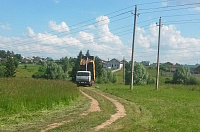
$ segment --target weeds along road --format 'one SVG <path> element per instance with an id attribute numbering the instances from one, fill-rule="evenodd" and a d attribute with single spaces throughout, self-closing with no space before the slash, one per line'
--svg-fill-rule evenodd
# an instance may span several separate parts
<path id="1" fill-rule="evenodd" d="M 82 116 L 84 123 L 86 123 L 83 128 L 83 126 L 80 126 L 84 124 L 80 124 L 81 120 L 77 119 L 73 119 L 60 122 L 53 123 L 42 129 L 41 132 L 52 131 L 98 131 L 110 125 L 121 118 L 125 116 L 126 116 L 126 111 L 123 105 L 115 99 L 112 98 L 107 96 L 102 93 L 97 92 L 95 89 L 87 88 L 83 87 L 85 88 L 81 88 L 80 92 L 85 96 L 91 100 L 89 109 L 80 114 L 80 116 Z M 101 115 L 102 116 L 103 114 L 104 118 L 102 118 L 102 120 L 99 116 Z M 94 118 L 99 121 L 96 121 L 95 123 Z M 86 125 L 88 122 L 90 125 Z M 102 107 L 99 107 L 99 103 L 100 105 Z M 93 119 L 89 119 L 91 118 L 91 115 Z M 76 128 L 72 126 L 77 126 Z M 85 119 L 87 122 L 84 121 Z M 106 104 L 105 106 L 103 105 Z M 112 108 L 107 108 L 110 107 Z M 102 110 L 103 112 L 100 111 Z M 95 116 L 96 114 L 96 118 Z M 100 118 L 100 120 L 97 119 L 99 119 Z"/>

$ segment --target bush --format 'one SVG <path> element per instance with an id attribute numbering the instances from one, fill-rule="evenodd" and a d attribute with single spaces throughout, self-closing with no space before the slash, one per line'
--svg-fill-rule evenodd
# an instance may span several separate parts
<path id="1" fill-rule="evenodd" d="M 103 69 L 105 68 L 101 69 L 101 73 L 100 77 L 97 77 L 96 79 L 96 83 L 102 84 L 103 83 L 111 83 L 109 82 L 114 83 L 115 83 L 117 79 L 116 76 L 116 74 L 115 73 L 111 73 L 113 72 L 109 69 Z"/>
<path id="2" fill-rule="evenodd" d="M 153 77 L 152 77 L 149 75 L 148 77 L 147 84 L 155 84 L 156 83 L 156 79 Z"/>
<path id="3" fill-rule="evenodd" d="M 6 75 L 6 68 L 4 66 L 0 66 L 0 77 L 5 77 Z"/>
<path id="4" fill-rule="evenodd" d="M 189 84 L 192 85 L 200 85 L 200 82 L 194 77 L 190 77 L 190 79 Z"/>
<path id="5" fill-rule="evenodd" d="M 39 72 L 37 72 L 33 75 L 31 76 L 34 78 L 39 78 L 54 79 L 66 79 L 68 77 L 67 74 L 68 73 L 65 73 L 60 65 L 58 65 L 55 63 L 51 61 L 51 62 L 44 63 L 44 66 L 39 68 L 38 71 Z"/>
<path id="6" fill-rule="evenodd" d="M 46 68 L 44 67 L 39 67 L 38 72 L 35 73 L 31 76 L 34 78 L 38 78 L 36 79 L 41 78 L 45 78 L 45 76 Z"/>
<path id="7" fill-rule="evenodd" d="M 165 79 L 165 84 L 169 84 L 173 82 L 168 78 Z"/>
<path id="8" fill-rule="evenodd" d="M 140 63 L 135 63 L 134 68 L 134 84 L 142 85 L 151 84 L 155 83 L 155 78 L 151 77 L 146 70 L 144 66 L 145 65 L 143 65 Z M 125 84 L 129 85 L 131 80 L 131 62 L 130 62 L 126 64 L 126 77 Z"/>
<path id="9" fill-rule="evenodd" d="M 191 76 L 190 69 L 188 68 L 182 67 L 178 67 L 180 68 L 176 69 L 175 73 L 174 73 L 172 82 L 175 84 L 190 84 L 190 80 Z"/>

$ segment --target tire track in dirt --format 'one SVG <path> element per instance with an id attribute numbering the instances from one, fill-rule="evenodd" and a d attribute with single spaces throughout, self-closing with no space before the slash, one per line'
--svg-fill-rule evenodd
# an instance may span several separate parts
<path id="1" fill-rule="evenodd" d="M 96 112 L 101 111 L 99 105 L 98 101 L 85 93 L 81 90 L 80 90 L 82 94 L 86 96 L 87 97 L 92 100 L 90 104 L 90 108 L 85 112 L 80 115 L 87 115 L 92 112 Z"/>
<path id="2" fill-rule="evenodd" d="M 120 118 L 124 117 L 125 115 L 126 117 L 126 111 L 123 105 L 116 100 L 110 97 L 104 95 L 100 93 L 97 93 L 96 91 L 86 88 L 87 89 L 96 93 L 97 94 L 98 94 L 104 97 L 110 101 L 115 105 L 116 109 L 116 113 L 111 115 L 110 119 L 109 119 L 101 124 L 95 127 L 94 128 L 95 131 L 99 131 L 100 129 L 105 128 L 105 127 L 110 125 L 114 122 Z"/>
<path id="3" fill-rule="evenodd" d="M 84 112 L 81 114 L 79 115 L 85 116 L 92 112 L 97 112 L 101 111 L 99 105 L 98 101 L 92 97 L 85 93 L 81 90 L 80 91 L 83 95 L 87 97 L 91 100 L 90 104 L 90 108 L 85 112 Z M 45 132 L 49 130 L 53 129 L 66 124 L 73 121 L 74 120 L 67 120 L 69 121 L 64 121 L 57 123 L 53 123 L 49 125 L 45 128 L 41 130 L 41 132 Z"/>

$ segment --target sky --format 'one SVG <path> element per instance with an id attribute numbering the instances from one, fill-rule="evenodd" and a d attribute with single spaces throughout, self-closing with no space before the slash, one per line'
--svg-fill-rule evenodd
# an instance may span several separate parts
<path id="1" fill-rule="evenodd" d="M 134 60 L 138 62 L 145 61 L 150 61 L 151 63 L 155 63 L 157 59 L 159 20 L 160 16 L 162 22 L 161 35 L 160 63 L 168 62 L 186 64 L 200 64 L 200 31 L 200 4 L 199 0 L 150 0 L 146 1 L 142 0 L 72 0 L 20 0 L 16 1 L 10 0 L 0 0 L 0 50 L 9 50 L 19 54 L 25 57 L 39 56 L 44 58 L 51 57 L 54 59 L 59 59 L 66 56 L 69 57 L 76 57 L 81 50 L 85 54 L 88 49 L 91 55 L 100 57 L 101 59 L 106 60 L 114 58 L 121 60 L 125 57 L 126 60 L 131 60 L 132 45 L 133 37 L 133 30 L 135 6 L 137 4 L 137 20 L 135 37 Z"/>

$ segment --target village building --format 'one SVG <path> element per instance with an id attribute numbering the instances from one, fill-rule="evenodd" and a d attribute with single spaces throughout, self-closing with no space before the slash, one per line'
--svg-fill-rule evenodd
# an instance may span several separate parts
<path id="1" fill-rule="evenodd" d="M 200 64 L 195 70 L 194 68 L 194 73 L 196 74 L 200 74 Z"/>
<path id="2" fill-rule="evenodd" d="M 150 66 L 150 61 L 142 61 L 141 64 L 143 64 L 145 66 Z"/>
<path id="3" fill-rule="evenodd" d="M 114 58 L 115 59 L 113 59 L 109 61 L 103 61 L 103 68 L 114 69 L 121 69 L 123 66 L 123 62 L 118 60 Z"/>

